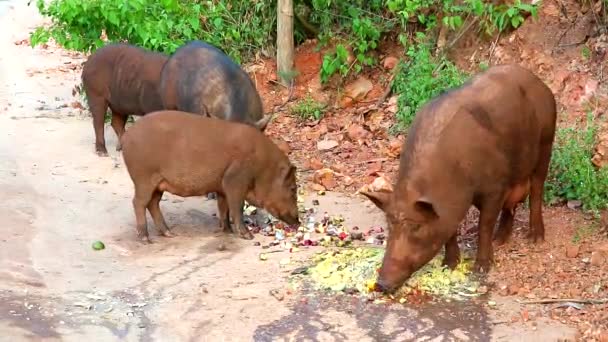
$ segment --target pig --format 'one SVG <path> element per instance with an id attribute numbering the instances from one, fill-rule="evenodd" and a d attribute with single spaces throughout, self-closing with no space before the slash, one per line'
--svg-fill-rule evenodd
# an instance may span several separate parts
<path id="1" fill-rule="evenodd" d="M 95 136 L 95 145 L 96 153 L 100 156 L 107 156 L 104 133 L 104 123 L 106 111 L 110 107 L 112 114 L 111 124 L 118 138 L 117 151 L 121 150 L 120 138 L 124 132 L 127 119 L 129 115 L 136 115 L 140 116 L 153 111 L 163 110 L 163 105 L 159 91 L 160 75 L 163 66 L 169 57 L 165 54 L 149 51 L 139 47 L 122 43 L 109 44 L 96 50 L 85 62 L 81 76 L 89 107 L 92 113 Z"/>
<path id="2" fill-rule="evenodd" d="M 513 217 L 516 206 L 530 196 L 530 230 L 528 236 L 535 243 L 544 241 L 545 232 L 542 214 L 543 186 L 549 169 L 556 124 L 556 103 L 553 93 L 538 77 L 528 70 L 517 65 L 498 65 L 475 76 L 461 86 L 443 93 L 423 106 L 415 117 L 402 150 L 397 180 L 393 191 L 360 192 L 385 213 L 389 229 L 386 250 L 377 280 L 377 290 L 392 292 L 402 285 L 413 273 L 429 261 L 445 246 L 444 264 L 452 269 L 459 263 L 460 253 L 457 241 L 459 225 L 472 204 L 480 210 L 478 248 L 474 269 L 479 275 L 489 271 L 493 257 L 492 243 L 494 227 L 500 213 L 500 221 L 496 236 L 497 244 L 505 243 L 512 231 Z"/>
<path id="3" fill-rule="evenodd" d="M 164 219 L 159 206 L 164 191 L 183 197 L 200 196 L 213 192 L 217 193 L 220 231 L 231 232 L 230 217 L 236 228 L 234 232 L 244 239 L 254 239 L 243 220 L 244 199 L 254 205 L 265 209 L 274 216 L 290 225 L 299 224 L 297 201 L 296 168 L 274 142 L 253 126 L 242 123 L 215 119 L 187 112 L 164 110 L 147 114 L 140 119 L 122 136 L 123 158 L 135 190 L 133 201 L 138 237 L 144 243 L 150 243 L 145 213 L 148 209 L 160 234 L 167 237 L 173 236 Z"/>
<path id="4" fill-rule="evenodd" d="M 263 132 L 271 119 L 271 115 L 264 115 L 262 100 L 253 82 L 244 70 L 219 49 L 207 43 L 199 41 L 192 41 L 176 50 L 166 63 L 161 72 L 161 80 L 160 87 L 164 109 L 169 110 L 179 110 L 231 121 L 241 122 L 252 125 Z"/>

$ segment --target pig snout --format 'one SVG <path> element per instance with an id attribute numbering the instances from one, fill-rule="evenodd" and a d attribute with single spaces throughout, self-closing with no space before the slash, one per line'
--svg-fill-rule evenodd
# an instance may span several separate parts
<path id="1" fill-rule="evenodd" d="M 290 225 L 300 225 L 299 215 L 297 209 L 295 212 L 291 212 L 285 213 L 279 216 L 280 219 Z"/>
<path id="2" fill-rule="evenodd" d="M 376 291 L 379 291 L 387 293 L 392 293 L 396 291 L 411 275 L 410 267 L 404 267 L 404 264 L 398 265 L 394 263 L 385 262 L 381 268 L 379 274 L 378 278 L 376 282 Z"/>

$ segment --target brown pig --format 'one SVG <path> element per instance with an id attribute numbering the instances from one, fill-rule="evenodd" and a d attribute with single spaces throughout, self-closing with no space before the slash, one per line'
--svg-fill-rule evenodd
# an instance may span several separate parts
<path id="1" fill-rule="evenodd" d="M 162 102 L 159 91 L 160 75 L 162 68 L 168 57 L 164 54 L 153 52 L 127 44 L 121 43 L 117 44 L 109 44 L 95 51 L 88 59 L 84 65 L 81 78 L 93 119 L 96 151 L 98 155 L 107 156 L 107 150 L 105 145 L 104 128 L 105 115 L 109 106 L 112 112 L 111 125 L 118 137 L 117 151 L 121 151 L 120 138 L 125 130 L 125 126 L 128 115 L 141 115 L 164 108 Z"/>
<path id="2" fill-rule="evenodd" d="M 487 272 L 493 257 L 492 244 L 493 231 L 497 218 L 501 214 L 497 237 L 499 243 L 505 242 L 511 233 L 515 208 L 530 194 L 530 238 L 535 242 L 544 240 L 544 227 L 542 213 L 543 185 L 548 172 L 556 123 L 556 102 L 550 89 L 533 73 L 517 65 L 503 65 L 493 67 L 477 75 L 460 87 L 444 93 L 423 106 L 417 114 L 402 148 L 398 178 L 393 192 L 361 192 L 385 212 L 390 230 L 386 249 L 377 284 L 380 289 L 390 292 L 395 290 L 417 270 L 429 261 L 445 246 L 444 264 L 453 269 L 458 263 L 460 255 L 457 239 L 459 224 L 472 204 L 480 210 L 479 227 L 479 241 L 475 267 L 476 271 Z"/>
<path id="3" fill-rule="evenodd" d="M 212 192 L 217 193 L 220 227 L 225 232 L 231 231 L 230 217 L 240 235 L 244 239 L 254 238 L 243 222 L 243 211 L 244 199 L 254 205 L 265 209 L 279 219 L 289 224 L 299 224 L 297 202 L 296 169 L 281 150 L 264 134 L 250 125 L 205 117 L 195 114 L 177 111 L 158 111 L 142 117 L 122 136 L 123 156 L 126 167 L 136 189 L 133 201 L 139 238 L 144 242 L 149 242 L 145 212 L 147 208 L 161 234 L 165 236 L 172 236 L 160 210 L 159 204 L 164 191 L 184 197 L 205 195 Z"/>

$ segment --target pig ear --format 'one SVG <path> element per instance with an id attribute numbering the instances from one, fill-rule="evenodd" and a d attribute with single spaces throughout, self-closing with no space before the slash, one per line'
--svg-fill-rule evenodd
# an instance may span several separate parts
<path id="1" fill-rule="evenodd" d="M 264 132 L 264 131 L 266 128 L 272 117 L 271 113 L 263 117 L 254 124 L 260 131 Z"/>
<path id="2" fill-rule="evenodd" d="M 426 217 L 424 218 L 430 219 L 434 219 L 438 217 L 436 210 L 433 204 L 429 198 L 425 197 L 420 197 L 415 203 L 415 207 L 418 212 L 419 212 Z"/>
<path id="3" fill-rule="evenodd" d="M 296 167 L 293 165 L 289 164 L 284 170 L 283 172 L 284 174 L 284 180 L 289 180 L 293 175 L 296 171 Z"/>
<path id="4" fill-rule="evenodd" d="M 385 212 L 386 212 L 390 204 L 392 193 L 391 191 L 383 190 L 377 191 L 372 192 L 368 191 L 360 191 L 359 193 L 367 197 L 371 201 L 380 209 Z"/>

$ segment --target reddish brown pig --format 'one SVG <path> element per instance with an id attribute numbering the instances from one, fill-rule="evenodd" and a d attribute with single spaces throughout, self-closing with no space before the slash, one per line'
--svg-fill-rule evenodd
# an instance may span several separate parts
<path id="1" fill-rule="evenodd" d="M 163 54 L 152 52 L 135 46 L 122 44 L 109 44 L 97 50 L 89 57 L 84 66 L 81 76 L 89 107 L 92 112 L 95 135 L 95 148 L 98 155 L 107 156 L 104 133 L 104 121 L 106 112 L 109 106 L 112 112 L 111 125 L 118 137 L 117 151 L 121 151 L 120 138 L 125 130 L 125 126 L 128 115 L 144 115 L 150 112 L 164 109 L 159 91 L 160 75 L 161 69 L 169 57 Z"/>
<path id="2" fill-rule="evenodd" d="M 215 117 L 221 119 L 246 123 L 256 127 L 263 132 L 271 119 L 271 115 L 264 115 L 262 101 L 254 84 L 245 71 L 228 56 L 216 47 L 201 41 L 192 41 L 179 48 L 169 59 L 162 70 L 160 87 L 163 100 L 164 108 L 168 110 L 177 110 Z"/>
<path id="3" fill-rule="evenodd" d="M 165 191 L 184 197 L 205 195 L 212 192 L 217 193 L 220 228 L 227 232 L 231 231 L 229 217 L 243 239 L 253 239 L 252 235 L 244 224 L 242 211 L 245 200 L 256 206 L 264 208 L 274 216 L 289 224 L 298 224 L 296 169 L 281 150 L 259 130 L 249 125 L 210 118 L 190 113 L 175 111 L 161 111 L 148 114 L 139 120 L 122 136 L 123 156 L 126 167 L 135 187 L 135 194 L 133 201 L 139 238 L 144 242 L 149 242 L 145 212 L 147 208 L 161 234 L 165 236 L 172 236 L 160 210 L 159 203 Z"/>
<path id="4" fill-rule="evenodd" d="M 393 192 L 364 192 L 363 194 L 385 212 L 390 230 L 385 254 L 377 283 L 379 288 L 389 292 L 395 290 L 417 270 L 429 261 L 445 246 L 444 264 L 454 269 L 459 260 L 460 252 L 457 242 L 458 226 L 472 204 L 480 210 L 479 229 L 479 244 L 475 266 L 476 271 L 488 272 L 493 255 L 492 246 L 493 229 L 500 213 L 501 218 L 497 235 L 499 242 L 505 242 L 511 233 L 515 207 L 530 194 L 530 238 L 535 242 L 544 240 L 544 227 L 542 213 L 543 186 L 549 167 L 556 122 L 556 103 L 551 90 L 531 72 L 516 65 L 503 65 L 493 67 L 476 76 L 460 87 L 442 94 L 425 105 L 418 113 L 410 129 L 401 154 L 398 178 Z"/>

